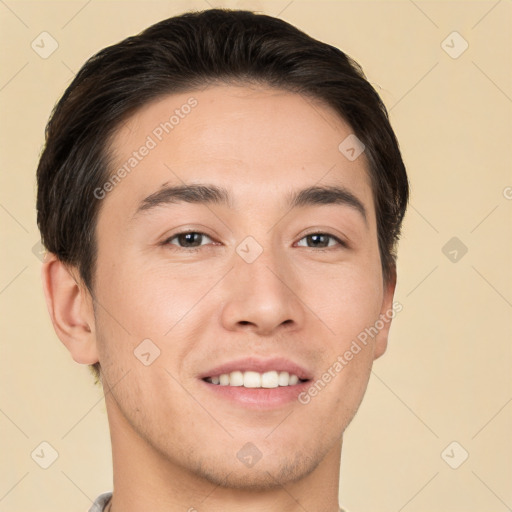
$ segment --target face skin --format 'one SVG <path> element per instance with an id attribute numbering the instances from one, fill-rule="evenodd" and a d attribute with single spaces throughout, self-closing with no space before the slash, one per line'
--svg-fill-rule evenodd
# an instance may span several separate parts
<path id="1" fill-rule="evenodd" d="M 306 390 L 346 352 L 358 335 L 391 309 L 395 282 L 383 285 L 373 198 L 364 154 L 350 162 L 337 147 L 352 131 L 332 110 L 301 96 L 269 88 L 219 85 L 209 89 L 168 96 L 145 106 L 119 129 L 113 141 L 116 171 L 151 137 L 158 143 L 102 201 L 96 233 L 99 247 L 93 300 L 83 286 L 75 284 L 76 275 L 51 256 L 42 268 L 45 291 L 55 329 L 75 360 L 83 364 L 101 363 L 113 451 L 114 491 L 112 511 L 240 511 L 336 511 L 342 435 L 362 400 L 374 359 L 385 351 L 390 322 L 306 405 L 294 398 L 273 404 L 261 398 L 257 405 L 227 398 L 199 377 L 222 364 L 250 357 L 259 362 L 280 357 L 304 368 L 312 380 L 301 388 Z M 228 189 L 232 204 L 177 201 L 136 212 L 142 200 L 169 185 L 206 184 Z M 363 204 L 366 216 L 349 204 L 309 204 L 290 209 L 287 196 L 310 186 L 342 186 Z M 197 103 L 160 142 L 153 131 L 193 96 Z M 160 355 L 147 367 L 133 354 L 142 341 L 149 339 L 143 352 Z M 239 459 L 246 455 L 262 454 L 251 468 Z M 174 236 L 186 230 L 205 235 L 189 238 Z M 249 264 L 237 249 L 253 256 L 263 251 Z M 335 238 L 306 236 L 323 233 Z"/>

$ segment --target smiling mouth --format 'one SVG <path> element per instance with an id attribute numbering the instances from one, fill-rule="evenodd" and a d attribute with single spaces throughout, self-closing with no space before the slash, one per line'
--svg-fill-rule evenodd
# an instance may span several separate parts
<path id="1" fill-rule="evenodd" d="M 300 379 L 297 375 L 284 371 L 268 371 L 263 373 L 252 371 L 235 371 L 228 373 L 224 373 L 216 376 L 206 377 L 202 380 L 211 384 L 222 386 L 253 388 L 262 388 L 269 389 L 273 388 L 294 386 L 308 381 L 310 379 Z"/>

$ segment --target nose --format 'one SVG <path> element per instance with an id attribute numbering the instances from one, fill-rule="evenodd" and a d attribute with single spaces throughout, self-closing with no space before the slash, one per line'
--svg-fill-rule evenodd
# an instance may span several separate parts
<path id="1" fill-rule="evenodd" d="M 270 250 L 265 250 L 252 264 L 245 261 L 235 253 L 234 258 L 234 267 L 223 282 L 222 294 L 225 299 L 221 319 L 224 328 L 231 331 L 249 331 L 264 336 L 279 334 L 282 331 L 296 330 L 301 327 L 304 321 L 304 304 L 301 299 L 301 289 L 298 276 L 294 274 L 291 265 L 277 258 Z"/>

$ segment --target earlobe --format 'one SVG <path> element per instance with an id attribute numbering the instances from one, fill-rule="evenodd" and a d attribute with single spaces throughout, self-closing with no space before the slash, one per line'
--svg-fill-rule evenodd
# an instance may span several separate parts
<path id="1" fill-rule="evenodd" d="M 389 331 L 391 326 L 391 321 L 395 314 L 393 303 L 394 293 L 396 285 L 396 268 L 394 268 L 388 281 L 384 286 L 383 300 L 379 318 L 380 321 L 378 325 L 379 331 L 376 337 L 374 355 L 374 359 L 377 359 L 385 353 L 387 347 Z"/>
<path id="2" fill-rule="evenodd" d="M 91 297 L 84 286 L 80 286 L 68 267 L 53 254 L 48 254 L 43 264 L 41 273 L 44 292 L 49 314 L 57 336 L 67 348 L 76 362 L 83 364 L 93 364 L 99 361 L 98 357 L 94 325 L 94 316 Z"/>

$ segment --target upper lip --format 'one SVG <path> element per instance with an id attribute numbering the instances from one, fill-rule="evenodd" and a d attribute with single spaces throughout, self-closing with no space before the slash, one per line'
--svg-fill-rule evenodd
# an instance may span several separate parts
<path id="1" fill-rule="evenodd" d="M 222 374 L 228 374 L 234 371 L 253 371 L 263 373 L 270 371 L 284 371 L 290 374 L 294 374 L 302 380 L 308 380 L 312 379 L 311 373 L 302 366 L 288 359 L 281 357 L 276 357 L 265 359 L 260 359 L 252 357 L 235 360 L 216 366 L 199 375 L 201 379 L 214 376 L 218 376 Z"/>

